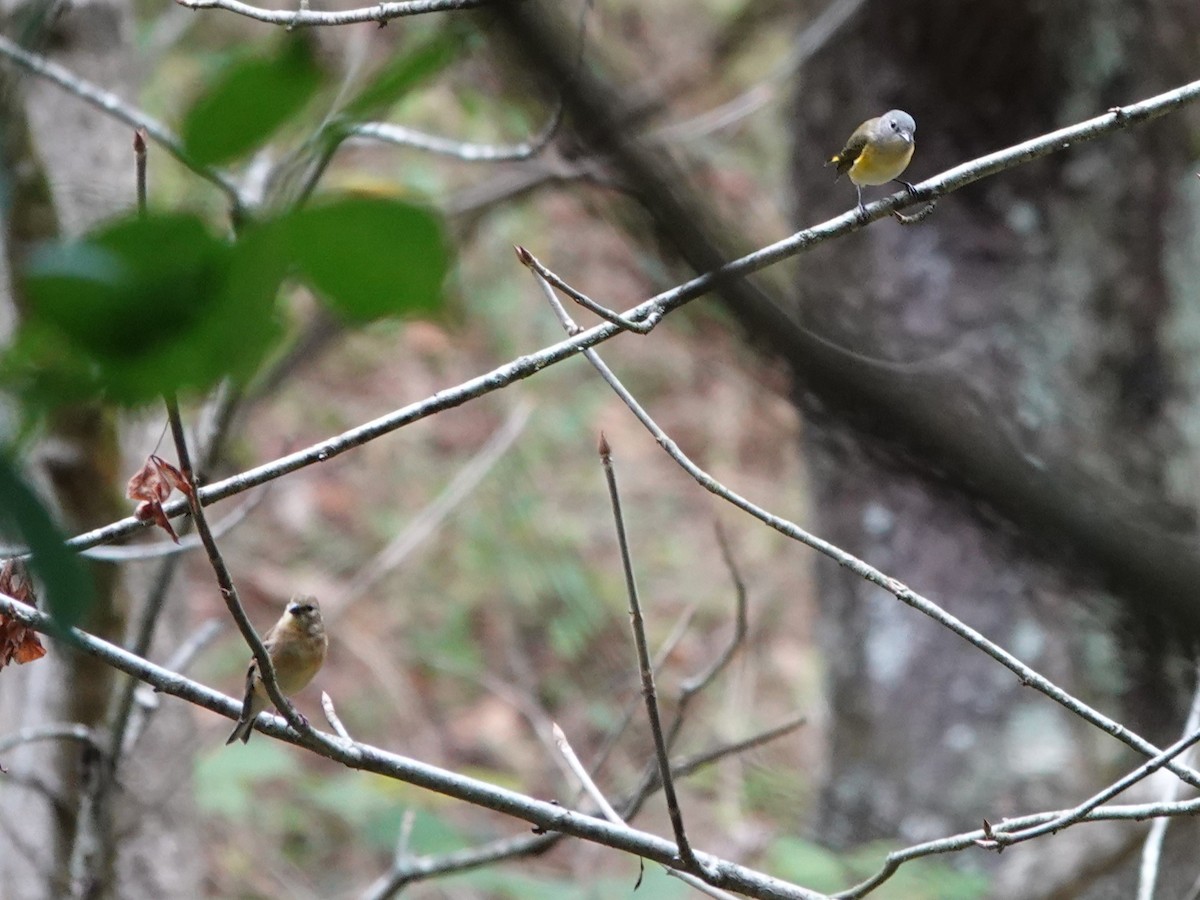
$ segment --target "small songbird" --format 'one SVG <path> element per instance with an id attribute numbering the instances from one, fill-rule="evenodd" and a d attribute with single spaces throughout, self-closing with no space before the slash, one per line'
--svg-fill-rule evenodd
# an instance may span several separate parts
<path id="1" fill-rule="evenodd" d="M 852 134 L 841 151 L 830 159 L 826 165 L 836 165 L 838 177 L 847 172 L 858 193 L 858 210 L 865 213 L 861 189 L 862 185 L 881 185 L 893 180 L 903 185 L 911 192 L 915 190 L 911 184 L 897 177 L 907 168 L 914 151 L 915 120 L 907 113 L 900 110 L 892 110 L 880 116 L 863 122 Z"/>
<path id="2" fill-rule="evenodd" d="M 302 690 L 312 679 L 323 664 L 327 648 L 327 639 L 318 603 L 315 597 L 297 594 L 288 604 L 283 614 L 264 638 L 264 644 L 272 663 L 280 691 L 286 696 Z M 241 716 L 226 743 L 239 739 L 244 743 L 249 740 L 256 716 L 272 704 L 258 670 L 257 662 L 252 659 L 247 673 L 245 697 Z"/>

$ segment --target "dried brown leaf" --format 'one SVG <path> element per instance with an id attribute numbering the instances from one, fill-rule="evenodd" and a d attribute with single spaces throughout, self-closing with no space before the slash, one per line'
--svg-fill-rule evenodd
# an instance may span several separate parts
<path id="1" fill-rule="evenodd" d="M 127 486 L 127 498 L 140 501 L 133 514 L 140 521 L 150 521 L 164 529 L 175 543 L 180 542 L 161 505 L 170 495 L 173 487 L 190 496 L 192 487 L 180 470 L 160 457 L 152 454 L 148 456 L 142 468 L 131 477 Z"/>
<path id="2" fill-rule="evenodd" d="M 23 664 L 40 658 L 47 653 L 36 632 L 4 614 L 0 614 L 0 669 L 15 660 L 17 664 Z M 0 568 L 0 592 L 36 608 L 37 602 L 32 581 L 20 560 L 7 559 Z"/>

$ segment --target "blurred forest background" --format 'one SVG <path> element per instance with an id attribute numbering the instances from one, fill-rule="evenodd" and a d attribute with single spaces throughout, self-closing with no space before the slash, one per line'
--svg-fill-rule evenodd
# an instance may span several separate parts
<path id="1" fill-rule="evenodd" d="M 328 691 L 355 739 L 568 806 L 576 789 L 548 734 L 556 721 L 587 763 L 635 708 L 597 779 L 615 797 L 631 789 L 650 760 L 622 573 L 596 443 L 602 430 L 612 444 L 652 648 L 663 647 L 658 694 L 671 711 L 684 681 L 712 663 L 735 630 L 735 579 L 716 535 L 722 529 L 747 596 L 749 631 L 728 669 L 691 704 L 677 752 L 696 753 L 806 715 L 803 727 L 681 780 L 681 802 L 694 846 L 821 892 L 844 890 L 878 870 L 888 852 L 1018 815 L 1076 804 L 1143 760 L 895 598 L 714 498 L 674 464 L 581 357 L 257 489 L 247 516 L 219 540 L 252 621 L 263 632 L 296 591 L 321 597 L 332 642 L 327 665 L 296 705 L 320 729 L 319 691 Z M 1195 79 L 1200 7 L 1173 0 L 1057 7 L 1038 2 L 667 0 L 445 12 L 293 32 L 223 11 L 117 0 L 6 5 L 4 33 L 175 128 L 233 65 L 311 40 L 320 84 L 268 145 L 227 167 L 278 209 L 290 203 L 324 147 L 312 135 L 382 70 L 442 40 L 451 50 L 377 111 L 377 118 L 457 141 L 505 147 L 531 140 L 564 113 L 548 144 L 525 160 L 473 161 L 358 136 L 336 149 L 314 195 L 399 200 L 441 213 L 454 261 L 436 312 L 338 322 L 308 287 L 288 283 L 280 298 L 283 337 L 264 357 L 203 480 L 211 482 L 327 438 L 564 338 L 537 285 L 512 254 L 520 244 L 578 289 L 619 311 L 732 257 L 849 210 L 855 193 L 822 165 L 861 119 L 903 107 L 918 121 L 911 180 Z M 930 218 L 907 228 L 888 218 L 674 313 L 649 336 L 621 335 L 600 354 L 682 450 L 729 487 L 899 578 L 1099 709 L 1164 747 L 1180 736 L 1194 683 L 1195 596 L 1200 318 L 1200 116 L 1187 110 L 982 181 L 943 198 Z M 265 736 L 227 748 L 229 721 L 167 697 L 113 787 L 105 876 L 84 897 L 367 897 L 397 852 L 435 857 L 529 831 L 521 822 L 321 759 Z M 132 131 L 3 56 L 7 282 L 39 240 L 76 235 L 134 207 Z M 171 457 L 160 405 L 46 404 L 16 390 L 5 410 L 8 439 L 70 534 L 130 515 L 121 486 L 151 451 Z M 1086 825 L 997 854 L 977 850 L 910 863 L 872 895 L 899 899 L 1133 897 L 1146 825 Z M 38 742 L 0 756 L 0 899 L 68 896 L 90 774 L 84 744 Z M 90 564 L 98 593 L 83 627 L 130 645 L 155 584 L 170 584 L 148 657 L 162 663 L 209 619 L 223 624 L 188 674 L 239 698 L 248 656 L 202 554 L 190 551 L 170 576 L 159 559 Z M 638 864 L 613 850 L 568 840 L 546 852 L 412 885 L 415 897 L 586 898 L 634 896 Z M 51 646 L 46 660 L 0 672 L 0 737 L 48 721 L 110 724 L 125 682 L 102 665 Z M 150 142 L 150 210 L 200 212 L 219 234 L 231 226 L 228 198 Z M 1168 834 L 1159 897 L 1194 896 L 1196 828 L 1182 820 Z M 673 899 L 693 892 L 651 865 L 635 895 Z M 633 824 L 669 837 L 667 812 L 656 795 Z M 3 312 L 10 337 L 28 310 L 17 280 Z M 205 423 L 206 394 L 183 394 L 188 423 Z M 1162 797 L 1168 781 L 1151 780 L 1120 799 Z M 211 507 L 218 521 L 246 497 Z"/>

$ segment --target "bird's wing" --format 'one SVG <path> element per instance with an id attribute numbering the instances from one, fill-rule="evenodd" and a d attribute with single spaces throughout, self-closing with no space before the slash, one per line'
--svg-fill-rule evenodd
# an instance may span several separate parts
<path id="1" fill-rule="evenodd" d="M 867 143 L 867 136 L 865 128 L 861 126 L 851 136 L 841 151 L 829 160 L 828 165 L 835 165 L 839 176 L 843 174 L 850 169 L 861 154 Z"/>

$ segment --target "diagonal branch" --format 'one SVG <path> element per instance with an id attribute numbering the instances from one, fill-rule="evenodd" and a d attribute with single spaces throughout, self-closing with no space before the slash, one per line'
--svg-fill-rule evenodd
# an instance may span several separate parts
<path id="1" fill-rule="evenodd" d="M 243 204 L 239 188 L 226 172 L 195 162 L 186 152 L 180 138 L 152 117 L 127 103 L 115 94 L 91 82 L 43 56 L 28 51 L 7 37 L 0 35 L 0 59 L 5 59 L 32 74 L 47 80 L 115 119 L 135 129 L 140 129 L 187 168 L 223 191 L 237 209 Z"/>
<path id="2" fill-rule="evenodd" d="M 587 359 L 668 456 L 704 488 L 784 535 L 821 553 L 861 578 L 891 593 L 897 599 L 929 617 L 1017 674 L 1023 684 L 1030 686 L 1054 700 L 1076 715 L 1150 758 L 1156 767 L 1162 765 L 1192 786 L 1200 787 L 1200 773 L 1194 768 L 1174 761 L 1173 754 L 1166 754 L 1127 727 L 1095 710 L 1034 670 L 1005 649 L 898 580 L 889 576 L 852 554 L 741 496 L 724 485 L 690 459 L 650 416 L 593 349 L 584 351 Z M 568 332 L 577 328 L 544 280 L 539 277 L 539 284 L 544 286 L 555 313 Z M 527 250 L 518 247 L 518 257 L 533 259 Z"/>
<path id="3" fill-rule="evenodd" d="M 625 329 L 608 321 L 535 352 L 515 358 L 495 369 L 306 448 L 200 489 L 205 506 L 316 463 L 320 463 L 415 422 L 506 387 L 609 340 Z M 868 221 L 890 214 L 891 210 L 944 195 L 978 180 L 1068 148 L 1075 142 L 1090 140 L 1152 120 L 1200 99 L 1200 81 L 1196 81 L 1104 115 L 963 164 L 919 184 L 916 196 L 903 192 L 867 205 Z M 671 312 L 733 280 L 745 276 L 864 227 L 856 212 L 849 212 L 799 232 L 660 293 L 620 314 L 626 321 L 658 323 Z M 147 526 L 132 516 L 74 537 L 68 545 L 80 549 L 111 541 Z M 168 516 L 180 515 L 186 507 L 185 501 L 178 499 L 163 505 Z"/>
<path id="4" fill-rule="evenodd" d="M 259 21 L 288 28 L 316 26 L 334 26 L 373 22 L 382 25 L 395 18 L 431 13 L 471 9 L 485 5 L 489 0 L 403 0 L 380 3 L 373 6 L 337 12 L 313 11 L 303 7 L 298 10 L 269 10 L 235 0 L 177 0 L 179 5 L 191 9 L 220 9 Z"/>
<path id="5" fill-rule="evenodd" d="M 678 864 L 675 844 L 655 835 L 571 811 L 550 803 L 378 748 L 314 730 L 311 734 L 300 735 L 279 718 L 271 717 L 258 723 L 261 731 L 353 769 L 378 774 L 520 819 L 548 832 L 558 832 L 621 850 L 665 865 Z M 65 633 L 72 646 L 167 693 L 230 718 L 241 712 L 241 702 L 155 664 L 75 627 Z M 704 870 L 706 883 L 765 900 L 828 900 L 824 894 L 776 879 L 760 872 L 708 853 L 695 853 Z M 0 593 L 0 613 L 42 633 L 64 631 L 47 614 Z"/>
<path id="6" fill-rule="evenodd" d="M 187 496 L 196 529 L 208 556 L 224 601 L 238 628 L 253 654 L 261 678 L 270 700 L 303 740 L 313 735 L 312 727 L 292 706 L 279 687 L 273 663 L 267 650 L 245 612 L 230 573 L 217 546 L 198 495 L 198 486 L 191 462 L 177 401 L 174 396 L 167 396 L 166 401 L 169 421 L 180 467 L 190 486 Z"/>
<path id="7" fill-rule="evenodd" d="M 623 568 L 644 699 L 668 811 L 678 846 L 678 851 L 683 869 L 695 872 L 698 864 L 687 838 L 670 768 L 667 744 L 661 721 L 653 672 L 637 586 L 631 558 L 610 446 L 606 438 L 601 434 L 599 451 L 609 494 Z"/>

